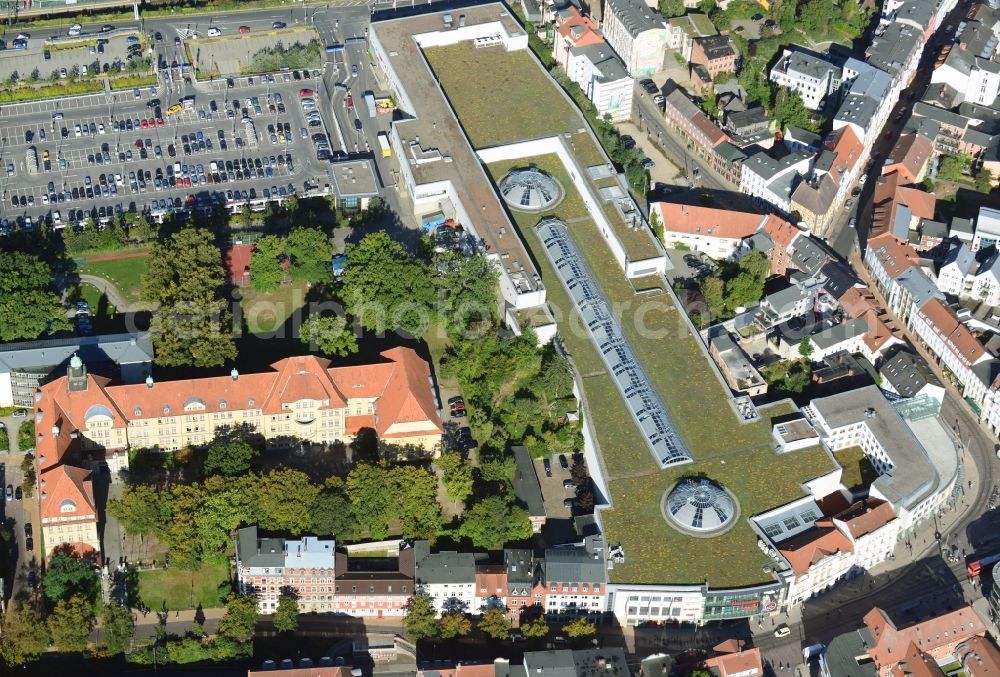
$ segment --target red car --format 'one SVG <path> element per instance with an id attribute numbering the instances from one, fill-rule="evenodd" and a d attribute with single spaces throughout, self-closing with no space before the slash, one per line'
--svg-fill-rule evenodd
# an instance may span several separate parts
<path id="1" fill-rule="evenodd" d="M 163 128 L 165 124 L 163 118 L 156 118 L 156 121 L 157 127 Z"/>
<path id="2" fill-rule="evenodd" d="M 243 25 L 239 27 L 239 33 L 243 34 L 247 34 L 251 32 L 251 28 L 248 26 Z"/>
<path id="3" fill-rule="evenodd" d="M 348 95 L 346 99 L 346 104 L 348 108 L 354 107 L 353 106 L 353 97 L 352 95 Z"/>
<path id="4" fill-rule="evenodd" d="M 140 150 L 143 146 L 143 143 L 141 139 L 137 139 L 135 143 L 135 147 Z"/>
<path id="5" fill-rule="evenodd" d="M 314 96 L 314 91 L 311 89 L 307 89 L 305 88 L 300 90 L 299 94 L 301 98 L 305 98 Z"/>
<path id="6" fill-rule="evenodd" d="M 148 122 L 145 118 L 140 121 L 141 128 L 144 129 L 148 128 Z"/>
<path id="7" fill-rule="evenodd" d="M 156 124 L 156 119 L 154 118 L 149 118 L 147 121 L 147 127 L 150 128 L 155 128 Z"/>

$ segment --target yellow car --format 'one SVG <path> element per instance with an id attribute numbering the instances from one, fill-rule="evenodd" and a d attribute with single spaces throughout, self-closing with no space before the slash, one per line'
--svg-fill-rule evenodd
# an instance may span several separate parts
<path id="1" fill-rule="evenodd" d="M 44 150 L 43 153 L 43 160 L 49 160 L 49 152 L 48 150 Z"/>
<path id="2" fill-rule="evenodd" d="M 174 104 L 168 108 L 166 112 L 169 117 L 178 113 L 182 110 L 182 106 L 179 104 Z"/>

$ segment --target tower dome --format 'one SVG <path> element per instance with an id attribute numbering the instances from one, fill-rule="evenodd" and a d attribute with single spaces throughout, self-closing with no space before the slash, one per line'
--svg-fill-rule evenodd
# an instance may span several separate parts
<path id="1" fill-rule="evenodd" d="M 707 479 L 697 479 L 690 478 L 679 481 L 667 494 L 664 501 L 664 513 L 670 523 L 679 530 L 696 535 L 713 535 L 727 529 L 734 523 L 738 513 L 738 507 L 734 498 L 721 486 Z"/>
<path id="2" fill-rule="evenodd" d="M 523 169 L 514 169 L 502 179 L 499 186 L 502 197 L 511 209 L 530 212 L 538 212 L 551 208 L 563 199 L 564 193 L 563 189 L 559 182 L 548 174 L 535 167 Z"/>

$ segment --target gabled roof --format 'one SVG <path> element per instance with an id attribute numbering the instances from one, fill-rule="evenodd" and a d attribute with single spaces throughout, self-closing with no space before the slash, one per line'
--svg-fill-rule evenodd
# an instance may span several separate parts
<path id="1" fill-rule="evenodd" d="M 844 523 L 852 538 L 858 539 L 874 532 L 897 518 L 890 503 L 886 501 L 874 498 L 867 498 L 855 503 L 835 516 L 834 519 Z"/>
<path id="2" fill-rule="evenodd" d="M 764 674 L 760 651 L 757 647 L 752 648 L 748 647 L 741 640 L 728 640 L 714 647 L 715 655 L 704 660 L 704 666 L 710 669 L 713 675 L 720 677 L 727 677 L 731 675 L 739 675 L 747 677 L 753 677 Z"/>
<path id="3" fill-rule="evenodd" d="M 920 311 L 937 332 L 943 336 L 954 354 L 958 355 L 967 365 L 974 364 L 988 356 L 982 344 L 958 319 L 954 312 L 937 298 L 933 298 L 922 307 Z"/>
<path id="4" fill-rule="evenodd" d="M 97 513 L 90 470 L 63 464 L 44 471 L 39 478 L 42 520 L 70 517 L 76 518 L 91 517 L 96 521 Z"/>
<path id="5" fill-rule="evenodd" d="M 946 255 L 941 267 L 942 271 L 946 266 L 954 266 L 963 277 L 972 272 L 976 264 L 976 260 L 974 255 L 964 243 L 959 241 L 952 244 Z"/>
<path id="6" fill-rule="evenodd" d="M 869 242 L 869 249 L 873 252 L 873 256 L 878 260 L 890 278 L 896 279 L 901 273 L 918 264 L 918 258 L 916 252 L 909 246 L 902 243 L 890 233 L 884 233 L 873 238 Z"/>
<path id="7" fill-rule="evenodd" d="M 732 211 L 725 209 L 687 205 L 669 202 L 655 202 L 653 206 L 665 231 L 720 238 L 741 239 L 747 238 L 759 229 L 766 219 L 765 215 L 755 213 Z"/>
<path id="8" fill-rule="evenodd" d="M 821 520 L 811 529 L 783 542 L 779 546 L 779 550 L 788 561 L 796 575 L 801 575 L 807 573 L 810 567 L 828 557 L 843 552 L 853 552 L 853 546 L 848 538 L 827 520 Z"/>
<path id="9" fill-rule="evenodd" d="M 887 157 L 881 173 L 886 174 L 896 171 L 905 171 L 907 182 L 912 182 L 928 162 L 933 152 L 933 144 L 925 137 L 915 133 L 901 135 Z"/>
<path id="10" fill-rule="evenodd" d="M 964 638 L 983 635 L 986 629 L 983 623 L 971 606 L 966 606 L 955 611 L 944 614 L 907 627 L 897 627 L 886 613 L 876 606 L 864 616 L 864 622 L 872 634 L 875 644 L 868 648 L 868 653 L 879 667 L 887 668 L 904 660 L 908 655 L 913 656 L 908 646 L 916 644 L 921 652 L 928 653 L 939 647 L 950 644 Z"/>
<path id="11" fill-rule="evenodd" d="M 850 172 L 861 161 L 863 154 L 863 146 L 854 129 L 849 126 L 845 126 L 831 133 L 824 142 L 824 147 L 834 152 L 837 157 L 829 170 L 835 181 L 840 182 L 842 176 Z"/>

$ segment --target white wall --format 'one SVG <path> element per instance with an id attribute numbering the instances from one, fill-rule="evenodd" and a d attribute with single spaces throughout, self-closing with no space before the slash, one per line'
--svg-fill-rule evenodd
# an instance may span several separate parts
<path id="1" fill-rule="evenodd" d="M 0 373 L 0 407 L 8 407 L 13 406 L 13 398 L 11 374 L 10 372 Z"/>
<path id="2" fill-rule="evenodd" d="M 608 244 L 615 259 L 628 277 L 635 277 L 639 270 L 648 275 L 650 267 L 660 274 L 666 270 L 666 256 L 646 222 L 642 224 L 647 235 L 657 246 L 661 253 L 659 256 L 639 261 L 631 261 L 627 256 L 624 247 L 585 178 L 585 170 L 578 165 L 561 137 L 548 137 L 544 138 L 477 150 L 477 155 L 484 164 L 556 153 L 584 202 L 590 215 Z"/>

